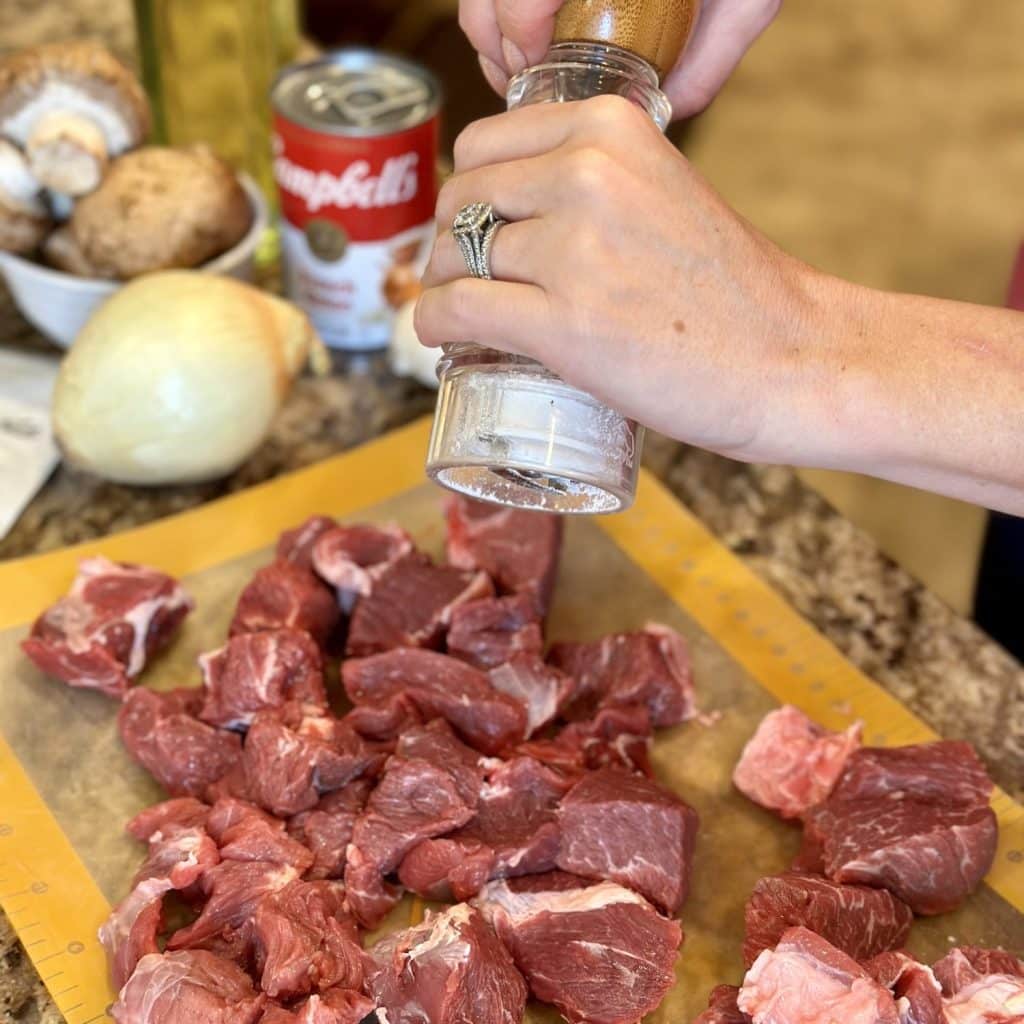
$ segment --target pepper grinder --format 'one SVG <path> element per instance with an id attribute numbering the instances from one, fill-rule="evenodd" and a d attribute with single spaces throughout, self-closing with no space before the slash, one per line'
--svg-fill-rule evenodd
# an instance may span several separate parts
<path id="1" fill-rule="evenodd" d="M 559 378 L 535 361 L 467 343 L 447 345 L 438 366 L 439 392 L 427 463 L 427 474 L 440 484 L 474 498 L 500 504 L 559 513 L 607 513 L 628 509 L 635 497 L 644 428 Z M 525 70 L 510 81 L 507 95 L 509 109 L 536 103 L 582 100 L 601 94 L 619 94 L 638 104 L 664 130 L 669 122 L 672 107 L 658 86 L 684 49 L 696 19 L 699 0 L 568 0 L 558 15 L 553 43 L 543 62 Z"/>

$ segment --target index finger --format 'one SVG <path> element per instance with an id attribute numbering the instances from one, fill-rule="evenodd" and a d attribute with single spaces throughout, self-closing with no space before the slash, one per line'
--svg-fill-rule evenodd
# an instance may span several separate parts
<path id="1" fill-rule="evenodd" d="M 573 140 L 617 138 L 630 118 L 635 118 L 656 132 L 653 123 L 628 100 L 617 96 L 603 95 L 579 101 L 535 104 L 478 120 L 467 127 L 456 140 L 454 151 L 455 172 L 460 173 L 490 164 L 511 162 L 546 154 Z"/>

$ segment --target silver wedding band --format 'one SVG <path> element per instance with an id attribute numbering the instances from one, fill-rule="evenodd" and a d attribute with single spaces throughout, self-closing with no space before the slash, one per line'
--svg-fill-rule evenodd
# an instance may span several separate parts
<path id="1" fill-rule="evenodd" d="M 490 203 L 471 203 L 461 209 L 452 224 L 452 233 L 458 243 L 470 275 L 475 278 L 486 280 L 492 280 L 491 263 L 491 253 L 495 236 L 499 229 L 508 222 L 496 215 Z"/>

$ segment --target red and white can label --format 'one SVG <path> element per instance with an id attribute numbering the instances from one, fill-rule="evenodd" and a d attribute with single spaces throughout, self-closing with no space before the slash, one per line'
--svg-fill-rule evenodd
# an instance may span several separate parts
<path id="1" fill-rule="evenodd" d="M 326 345 L 355 352 L 385 348 L 391 339 L 395 309 L 402 302 L 403 288 L 394 284 L 409 280 L 409 267 L 420 267 L 432 235 L 436 190 L 437 116 L 401 132 L 371 137 L 331 134 L 307 128 L 275 112 L 273 142 L 275 175 L 281 203 L 281 232 L 287 294 L 307 312 Z"/>

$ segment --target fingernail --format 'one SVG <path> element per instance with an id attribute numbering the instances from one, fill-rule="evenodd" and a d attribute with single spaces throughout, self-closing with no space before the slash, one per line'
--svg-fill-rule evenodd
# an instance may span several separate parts
<path id="1" fill-rule="evenodd" d="M 503 69 L 487 57 L 481 54 L 479 58 L 480 67 L 486 79 L 492 88 L 503 97 L 506 91 L 508 78 Z"/>
<path id="2" fill-rule="evenodd" d="M 502 43 L 502 48 L 509 74 L 513 75 L 517 74 L 526 68 L 528 63 L 527 59 L 524 54 L 515 43 L 507 38 L 503 38 Z"/>

